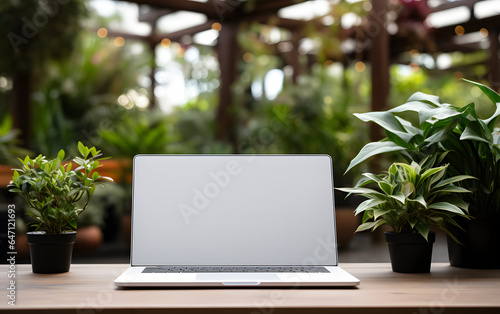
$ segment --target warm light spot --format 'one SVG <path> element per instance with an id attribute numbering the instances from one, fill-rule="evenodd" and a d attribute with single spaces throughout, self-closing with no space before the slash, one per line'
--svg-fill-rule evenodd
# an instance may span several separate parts
<path id="1" fill-rule="evenodd" d="M 459 36 L 460 36 L 464 35 L 465 31 L 464 27 L 460 25 L 457 25 L 455 28 L 455 33 Z"/>
<path id="2" fill-rule="evenodd" d="M 108 32 L 106 28 L 99 28 L 97 31 L 97 33 L 98 37 L 103 38 L 105 38 L 107 36 Z"/>
<path id="3" fill-rule="evenodd" d="M 243 60 L 248 63 L 252 61 L 253 59 L 253 54 L 249 52 L 247 52 L 243 54 Z"/>
<path id="4" fill-rule="evenodd" d="M 356 71 L 361 73 L 361 72 L 365 71 L 366 67 L 365 63 L 364 63 L 360 61 L 356 63 L 355 66 Z"/>
<path id="5" fill-rule="evenodd" d="M 413 63 L 408 64 L 413 68 L 411 69 L 415 72 L 419 70 L 420 68 L 421 67 L 417 64 L 412 62 Z"/>
<path id="6" fill-rule="evenodd" d="M 334 62 L 331 60 L 326 60 L 324 64 L 325 66 L 329 66 L 333 64 Z"/>
<path id="7" fill-rule="evenodd" d="M 419 55 L 419 51 L 416 49 L 411 49 L 409 53 L 411 57 L 417 57 Z"/>
<path id="8" fill-rule="evenodd" d="M 489 33 L 487 29 L 485 28 L 481 28 L 480 31 L 480 36 L 484 38 L 488 37 Z"/>
<path id="9" fill-rule="evenodd" d="M 172 43 L 170 39 L 166 38 L 165 38 L 161 40 L 161 45 L 165 47 L 170 47 Z"/>
<path id="10" fill-rule="evenodd" d="M 221 31 L 222 27 L 222 25 L 220 23 L 216 22 L 212 24 L 211 28 L 217 31 Z"/>
<path id="11" fill-rule="evenodd" d="M 125 41 L 125 39 L 123 37 L 119 36 L 114 39 L 114 44 L 118 47 L 122 47 L 124 45 Z"/>

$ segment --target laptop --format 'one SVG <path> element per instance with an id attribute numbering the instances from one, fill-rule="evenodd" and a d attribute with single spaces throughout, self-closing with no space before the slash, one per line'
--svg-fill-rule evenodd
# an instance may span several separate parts
<path id="1" fill-rule="evenodd" d="M 338 266 L 334 208 L 332 159 L 329 155 L 137 155 L 133 162 L 133 180 L 131 266 L 115 280 L 115 285 L 121 287 L 238 287 L 281 286 L 285 287 L 316 286 L 356 286 L 360 281 Z"/>

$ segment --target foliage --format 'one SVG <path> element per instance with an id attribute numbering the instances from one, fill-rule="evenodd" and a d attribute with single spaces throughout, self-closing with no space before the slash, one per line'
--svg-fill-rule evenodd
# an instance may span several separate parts
<path id="1" fill-rule="evenodd" d="M 158 112 L 152 111 L 146 113 L 138 110 L 126 111 L 122 116 L 122 119 L 111 125 L 107 128 L 102 129 L 98 132 L 103 141 L 102 147 L 109 153 L 116 157 L 122 157 L 132 159 L 136 154 L 159 153 L 168 153 L 168 145 L 173 139 L 166 116 Z"/>
<path id="2" fill-rule="evenodd" d="M 72 51 L 75 41 L 75 35 L 82 29 L 80 17 L 85 16 L 87 11 L 83 0 L 55 1 L 23 0 L 3 0 L 0 4 L 0 49 L 0 73 L 12 76 L 19 71 L 24 72 L 36 69 L 40 71 L 46 60 L 55 59 L 63 59 Z"/>
<path id="3" fill-rule="evenodd" d="M 62 149 L 54 160 L 47 160 L 45 156 L 41 155 L 32 160 L 28 155 L 24 160 L 20 159 L 23 167 L 14 171 L 12 181 L 9 185 L 9 191 L 23 195 L 30 207 L 28 214 L 36 220 L 32 225 L 38 230 L 51 234 L 57 234 L 77 229 L 76 219 L 86 208 L 96 188 L 96 182 L 103 180 L 113 181 L 112 179 L 100 176 L 96 170 L 99 166 L 99 161 L 104 159 L 95 147 L 89 148 L 79 141 L 78 146 L 81 157 L 76 157 L 72 160 L 78 167 L 73 170 L 73 163 L 63 164 L 65 153 Z M 77 202 L 83 198 L 87 200 L 82 208 L 77 208 Z"/>
<path id="4" fill-rule="evenodd" d="M 422 160 L 427 156 L 440 152 L 450 152 L 442 162 L 449 163 L 448 174 L 453 176 L 463 174 L 474 176 L 479 180 L 462 182 L 461 185 L 473 193 L 464 197 L 471 203 L 471 211 L 482 210 L 496 211 L 500 210 L 500 167 L 498 161 L 500 157 L 499 141 L 493 135 L 497 118 L 500 114 L 500 95 L 489 88 L 479 83 L 468 81 L 478 87 L 496 107 L 496 111 L 487 119 L 479 119 L 474 101 L 462 107 L 458 107 L 445 103 L 441 103 L 439 97 L 418 92 L 411 96 L 407 103 L 386 111 L 355 114 L 359 119 L 366 122 L 371 121 L 376 123 L 386 130 L 387 137 L 379 141 L 366 144 L 351 162 L 347 171 L 374 155 L 392 152 L 399 152 L 408 161 L 414 160 L 418 162 Z M 396 115 L 405 112 L 418 113 L 418 122 L 413 124 L 408 120 Z"/>
<path id="5" fill-rule="evenodd" d="M 19 130 L 12 129 L 12 121 L 7 116 L 0 123 L 0 164 L 14 165 L 17 160 L 17 156 L 27 155 L 31 153 L 27 150 L 17 146 L 17 139 L 19 132 Z"/>
<path id="6" fill-rule="evenodd" d="M 116 105 L 117 99 L 122 95 L 133 106 L 134 100 L 128 98 L 128 94 L 134 95 L 147 93 L 137 82 L 139 77 L 149 71 L 150 54 L 144 52 L 140 55 L 133 54 L 132 44 L 119 48 L 113 45 L 111 41 L 99 38 L 94 34 L 87 34 L 78 40 L 79 51 L 66 60 L 59 62 L 52 62 L 46 77 L 34 97 L 34 114 L 35 118 L 33 127 L 36 145 L 34 149 L 48 156 L 55 156 L 60 147 L 67 147 L 78 140 L 86 140 L 93 142 L 97 136 L 97 130 L 103 126 L 114 124 L 121 112 Z M 138 42 L 138 47 L 143 47 Z"/>
<path id="7" fill-rule="evenodd" d="M 333 68 L 315 67 L 311 75 L 303 75 L 297 84 L 287 81 L 281 94 L 274 101 L 262 101 L 248 110 L 245 123 L 245 128 L 240 131 L 242 141 L 240 146 L 241 152 L 258 153 L 274 153 L 295 154 L 299 153 L 320 154 L 330 154 L 333 159 L 335 186 L 343 186 L 353 184 L 356 173 L 352 172 L 349 177 L 342 175 L 357 150 L 361 148 L 363 139 L 367 139 L 367 132 L 363 125 L 352 116 L 352 112 L 367 107 L 367 101 L 358 91 L 355 79 L 350 77 L 351 69 L 347 69 L 346 76 L 338 75 Z"/>
<path id="8" fill-rule="evenodd" d="M 369 199 L 359 205 L 355 211 L 356 215 L 363 213 L 362 223 L 356 231 L 373 230 L 382 225 L 386 224 L 392 227 L 397 233 L 419 233 L 427 240 L 430 227 L 435 226 L 443 230 L 458 242 L 451 232 L 446 229 L 446 224 L 458 226 L 453 217 L 459 216 L 468 218 L 468 204 L 455 194 L 460 193 L 471 193 L 467 189 L 452 184 L 474 177 L 465 175 L 446 178 L 445 174 L 449 165 L 432 167 L 437 158 L 442 159 L 445 154 L 424 158 L 420 164 L 414 162 L 408 163 L 395 163 L 391 165 L 386 173 L 379 175 L 365 172 L 354 188 L 342 188 L 338 190 L 350 193 L 359 193 Z M 377 184 L 378 190 L 363 187 L 371 183 Z"/>

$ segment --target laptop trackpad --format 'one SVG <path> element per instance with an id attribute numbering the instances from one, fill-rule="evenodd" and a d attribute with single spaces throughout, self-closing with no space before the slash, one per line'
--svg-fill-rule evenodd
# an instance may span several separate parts
<path id="1" fill-rule="evenodd" d="M 232 273 L 203 273 L 201 274 L 197 274 L 197 280 L 206 281 L 211 281 L 234 282 L 254 282 L 257 284 L 262 281 L 277 281 L 279 277 L 275 274 L 271 273 L 267 274 L 257 273 L 247 273 L 249 274 L 241 273 L 236 274 Z"/>

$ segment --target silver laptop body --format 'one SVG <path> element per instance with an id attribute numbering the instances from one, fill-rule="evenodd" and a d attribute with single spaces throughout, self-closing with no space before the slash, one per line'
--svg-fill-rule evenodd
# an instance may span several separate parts
<path id="1" fill-rule="evenodd" d="M 327 155 L 138 155 L 134 158 L 133 171 L 133 188 L 131 266 L 114 281 L 116 285 L 122 287 L 190 287 L 211 286 L 215 287 L 248 286 L 357 286 L 360 280 L 338 267 L 334 208 L 332 159 Z"/>

